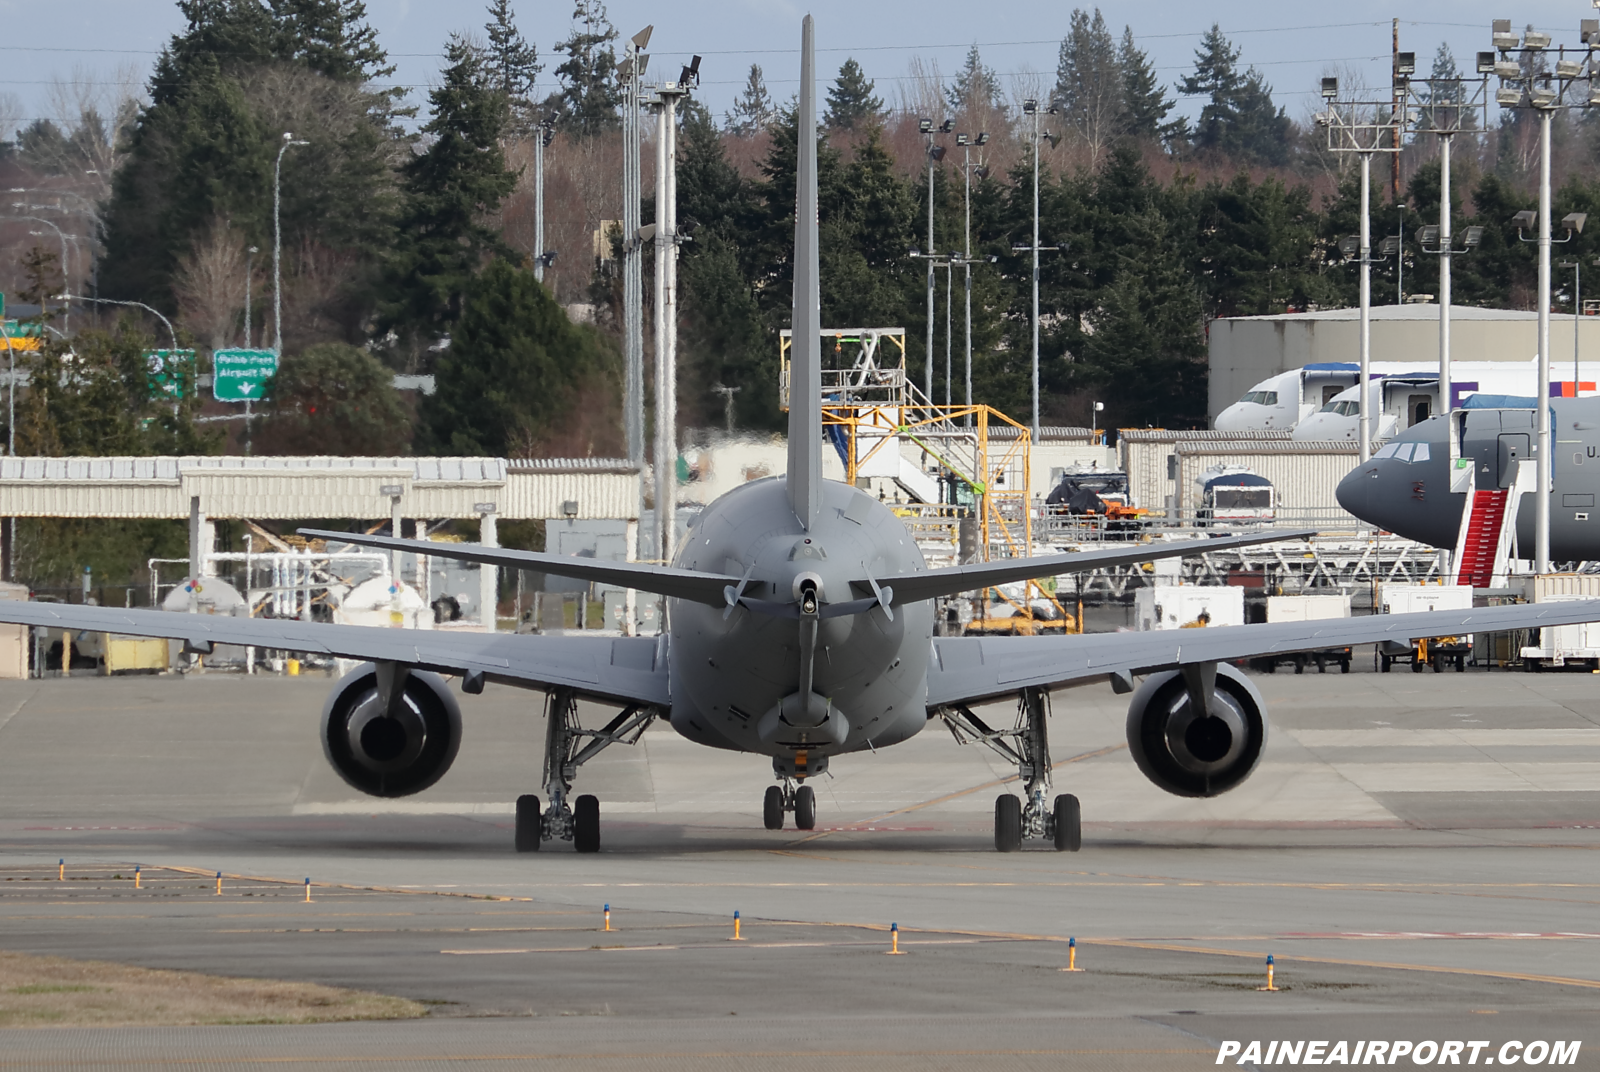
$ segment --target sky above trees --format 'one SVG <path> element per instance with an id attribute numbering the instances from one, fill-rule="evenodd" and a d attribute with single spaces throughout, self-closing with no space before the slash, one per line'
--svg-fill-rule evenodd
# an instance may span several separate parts
<path id="1" fill-rule="evenodd" d="M 1291 118 L 1300 119 L 1313 103 L 1316 79 L 1338 67 L 1362 74 L 1371 85 L 1387 81 L 1390 23 L 1396 5 L 1360 0 L 1335 7 L 1293 7 L 1261 0 L 1224 0 L 1199 6 L 1174 0 L 1141 0 L 1107 14 L 1115 34 L 1128 23 L 1167 88 L 1192 69 L 1194 49 L 1214 21 L 1242 51 L 1241 64 L 1258 68 Z M 855 56 L 891 108 L 913 57 L 937 64 L 946 81 L 957 72 L 973 42 L 1009 92 L 1015 76 L 1031 73 L 1044 85 L 1052 79 L 1069 8 L 1036 0 L 988 6 L 937 0 L 911 7 L 819 0 L 804 7 L 818 18 L 819 69 L 834 71 L 847 54 Z M 50 116 L 50 80 L 114 81 L 118 67 L 134 66 L 140 81 L 159 50 L 181 26 L 181 16 L 171 0 L 57 0 L 46 18 L 15 18 L 5 45 L 12 55 L 29 54 L 27 67 L 12 65 L 1 91 L 14 94 L 17 121 Z M 751 0 L 709 0 L 676 10 L 640 0 L 614 0 L 606 6 L 611 21 L 624 36 L 653 21 L 652 59 L 663 70 L 697 52 L 705 56 L 701 100 L 719 116 L 732 106 L 753 63 L 762 64 L 773 97 L 784 101 L 796 90 L 799 6 Z M 1442 41 L 1462 58 L 1485 46 L 1491 19 L 1509 16 L 1575 42 L 1577 21 L 1591 13 L 1587 4 L 1539 0 L 1509 8 L 1499 0 L 1431 1 L 1406 5 L 1401 26 L 1401 47 L 1429 57 Z M 481 5 L 436 4 L 415 0 L 368 0 L 368 16 L 396 67 L 393 81 L 410 89 L 410 102 L 424 104 L 450 32 L 482 32 Z M 570 4 L 512 0 L 519 25 L 543 58 L 571 34 Z M 1204 100 L 1179 97 L 1174 114 L 1197 120 Z M 540 77 L 553 88 L 553 64 Z"/>

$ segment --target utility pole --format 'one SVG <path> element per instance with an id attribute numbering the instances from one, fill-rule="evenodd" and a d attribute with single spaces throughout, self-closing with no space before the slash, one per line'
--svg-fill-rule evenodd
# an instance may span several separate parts
<path id="1" fill-rule="evenodd" d="M 619 69 L 624 79 L 626 98 L 623 103 L 624 138 L 623 254 L 624 356 L 625 361 L 624 406 L 625 439 L 628 459 L 633 465 L 642 467 L 644 460 L 644 422 L 642 288 L 642 243 L 639 237 L 642 211 L 640 82 L 648 64 L 648 55 L 644 53 L 653 31 L 653 24 L 636 34 L 626 44 L 626 56 Z"/>
<path id="2" fill-rule="evenodd" d="M 935 267 L 932 258 L 936 256 L 934 226 L 935 164 L 943 159 L 946 148 L 934 144 L 935 129 L 931 118 L 920 118 L 918 131 L 926 137 L 927 179 L 927 254 L 929 258 L 926 275 L 926 318 L 924 394 L 930 404 L 933 400 L 934 330 L 935 302 Z M 940 127 L 938 132 L 949 133 L 952 123 L 947 119 Z"/>
<path id="3" fill-rule="evenodd" d="M 275 337 L 273 349 L 281 356 L 282 348 L 281 295 L 281 227 L 280 218 L 281 164 L 284 154 L 289 147 L 308 145 L 307 141 L 294 139 L 292 133 L 285 132 L 282 137 L 282 143 L 276 157 L 274 171 L 273 212 L 274 248 L 273 252 L 274 330 Z"/>

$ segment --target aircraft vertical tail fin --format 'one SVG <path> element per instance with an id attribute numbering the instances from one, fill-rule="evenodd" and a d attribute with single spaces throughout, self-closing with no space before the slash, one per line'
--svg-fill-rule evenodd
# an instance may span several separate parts
<path id="1" fill-rule="evenodd" d="M 821 446 L 820 305 L 818 237 L 817 114 L 813 18 L 808 14 L 802 22 L 802 52 L 798 123 L 798 160 L 789 405 L 787 490 L 792 509 L 806 531 L 814 527 L 821 505 L 822 457 Z"/>

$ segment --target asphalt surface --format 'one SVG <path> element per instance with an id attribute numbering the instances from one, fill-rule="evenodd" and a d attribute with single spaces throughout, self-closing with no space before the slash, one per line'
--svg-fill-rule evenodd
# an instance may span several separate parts
<path id="1" fill-rule="evenodd" d="M 434 1011 L 421 1022 L 299 1026 L 0 1030 L 0 1067 L 394 1067 L 1150 1069 L 1212 1067 L 1224 1039 L 1479 1041 L 1583 1040 L 1576 1068 L 1600 1065 L 1586 1035 L 1600 1018 L 1600 679 L 1586 674 L 1258 676 L 1274 725 L 1262 767 L 1239 791 L 1206 802 L 1173 799 L 1143 782 L 1122 744 L 1124 702 L 1098 687 L 1057 695 L 1052 723 L 1057 789 L 1083 798 L 1084 851 L 992 852 L 992 800 L 1012 771 L 935 727 L 899 748 L 838 761 L 820 785 L 817 831 L 761 830 L 758 803 L 770 776 L 762 760 L 699 749 L 660 729 L 584 768 L 577 788 L 602 798 L 603 852 L 582 858 L 563 845 L 521 857 L 510 850 L 510 800 L 536 782 L 542 733 L 540 698 L 503 689 L 463 700 L 468 726 L 457 767 L 429 792 L 399 802 L 358 798 L 324 765 L 315 731 L 326 680 L 212 676 L 0 683 L 0 948 L 368 988 L 424 1001 Z M 1275 957 L 1279 993 L 1261 993 L 1267 952 Z M 906 956 L 885 956 L 895 922 Z M 1071 936 L 1083 972 L 1066 974 Z M 729 942 L 737 909 L 745 942 Z M 141 891 L 125 876 L 142 865 Z"/>

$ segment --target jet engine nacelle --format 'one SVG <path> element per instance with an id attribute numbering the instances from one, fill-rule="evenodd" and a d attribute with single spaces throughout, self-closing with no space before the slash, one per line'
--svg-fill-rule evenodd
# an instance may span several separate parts
<path id="1" fill-rule="evenodd" d="M 348 784 L 366 794 L 382 797 L 397 797 L 417 793 L 435 784 L 449 769 L 457 755 L 463 731 L 459 707 L 446 682 L 437 674 L 412 669 L 406 676 L 394 717 L 387 716 L 380 702 L 376 668 L 364 663 L 343 677 L 325 702 L 321 725 L 321 740 L 327 760 Z"/>
<path id="2" fill-rule="evenodd" d="M 1188 684 L 1181 670 L 1150 675 L 1135 693 L 1130 704 L 1126 730 L 1130 751 L 1141 771 L 1157 786 L 1172 794 L 1189 797 L 1212 797 L 1236 787 L 1253 771 L 1263 753 L 1267 728 L 1265 704 L 1255 688 L 1241 672 L 1226 664 L 1216 666 L 1215 699 L 1210 717 L 1195 717 Z"/>

